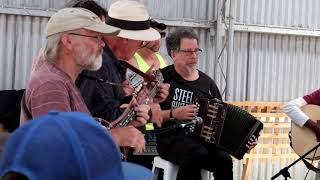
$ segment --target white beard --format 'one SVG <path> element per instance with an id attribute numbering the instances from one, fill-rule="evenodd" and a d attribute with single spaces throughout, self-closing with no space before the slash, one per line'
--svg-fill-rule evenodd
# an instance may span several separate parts
<path id="1" fill-rule="evenodd" d="M 94 60 L 90 60 L 91 63 L 87 65 L 85 69 L 88 70 L 92 71 L 96 71 L 100 69 L 102 65 L 102 56 L 101 54 L 96 57 L 92 59 Z"/>
<path id="2" fill-rule="evenodd" d="M 93 54 L 93 53 L 86 50 L 84 46 L 80 45 L 79 50 L 81 50 L 77 53 L 75 53 L 79 56 L 75 59 L 76 64 L 80 65 L 81 66 L 86 70 L 95 71 L 101 68 L 102 64 L 102 53 L 103 49 L 98 55 Z"/>

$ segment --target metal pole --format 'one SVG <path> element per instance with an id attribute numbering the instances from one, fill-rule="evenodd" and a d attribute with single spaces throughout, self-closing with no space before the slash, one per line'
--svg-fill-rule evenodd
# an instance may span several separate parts
<path id="1" fill-rule="evenodd" d="M 218 75 L 217 77 L 218 69 L 218 61 L 219 55 L 221 51 L 223 45 L 222 44 L 222 38 L 224 33 L 222 32 L 224 31 L 222 21 L 222 14 L 221 14 L 223 6 L 223 0 L 218 0 L 217 3 L 217 12 L 216 34 L 215 41 L 216 39 L 215 48 L 215 59 L 214 76 L 214 80 L 217 82 Z"/>
<path id="2" fill-rule="evenodd" d="M 225 100 L 228 101 L 230 96 L 229 91 L 230 91 L 229 86 L 229 80 L 230 74 L 229 76 L 230 68 L 230 64 L 233 59 L 233 52 L 234 34 L 234 8 L 233 3 L 234 5 L 234 0 L 229 0 L 229 16 L 228 14 L 229 19 L 228 36 L 228 42 L 227 57 L 227 61 L 226 78 L 226 83 Z"/>

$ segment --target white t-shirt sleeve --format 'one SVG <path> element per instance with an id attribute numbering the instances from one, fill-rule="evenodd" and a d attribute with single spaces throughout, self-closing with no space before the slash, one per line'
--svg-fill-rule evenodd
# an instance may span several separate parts
<path id="1" fill-rule="evenodd" d="M 301 127 L 303 127 L 303 126 L 308 119 L 310 119 L 300 108 L 308 103 L 301 97 L 298 98 L 293 100 L 285 104 L 283 111 L 287 114 L 292 121 Z"/>

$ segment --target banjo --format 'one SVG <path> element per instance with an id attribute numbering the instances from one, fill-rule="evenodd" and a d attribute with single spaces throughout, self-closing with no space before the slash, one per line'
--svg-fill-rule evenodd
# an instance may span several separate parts
<path id="1" fill-rule="evenodd" d="M 306 127 L 301 127 L 297 125 L 293 122 L 291 122 L 291 141 L 293 150 L 295 151 L 297 155 L 301 156 L 303 155 L 314 147 L 318 144 L 316 136 L 313 131 Z M 314 105 L 310 105 L 310 104 L 302 107 L 301 109 L 309 118 L 315 122 L 320 125 L 320 106 Z M 316 159 L 314 160 L 320 159 L 320 149 L 317 149 L 316 152 L 312 152 L 306 156 L 306 159 L 311 159 L 309 160 Z"/>

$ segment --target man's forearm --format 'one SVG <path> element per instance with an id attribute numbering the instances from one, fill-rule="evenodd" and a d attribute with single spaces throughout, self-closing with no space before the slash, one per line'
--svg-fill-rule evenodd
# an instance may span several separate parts
<path id="1" fill-rule="evenodd" d="M 315 133 L 317 134 L 320 133 L 320 130 L 317 124 L 318 123 L 316 123 L 313 121 L 309 119 L 308 119 L 304 125 L 306 127 L 310 129 Z"/>

